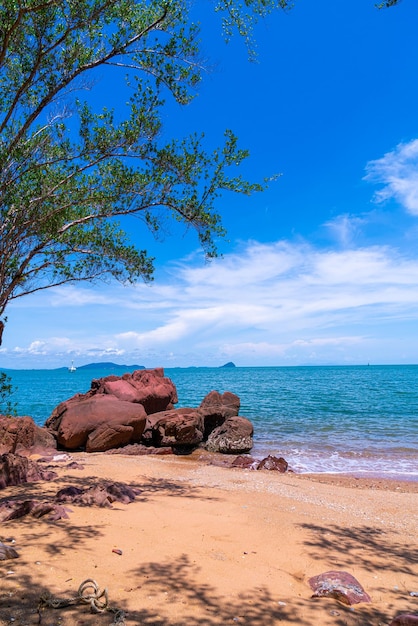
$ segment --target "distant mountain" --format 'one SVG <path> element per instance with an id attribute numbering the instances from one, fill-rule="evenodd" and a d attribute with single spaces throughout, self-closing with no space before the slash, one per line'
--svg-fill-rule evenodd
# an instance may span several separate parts
<path id="1" fill-rule="evenodd" d="M 227 363 L 220 367 L 225 368 L 235 368 L 236 366 L 233 362 L 229 362 Z"/>
<path id="2" fill-rule="evenodd" d="M 91 369 L 108 368 L 117 369 L 132 370 L 145 369 L 145 366 L 141 365 L 123 365 L 117 364 L 110 362 L 100 362 L 96 363 L 92 363 L 76 367 L 78 370 L 87 369 Z"/>

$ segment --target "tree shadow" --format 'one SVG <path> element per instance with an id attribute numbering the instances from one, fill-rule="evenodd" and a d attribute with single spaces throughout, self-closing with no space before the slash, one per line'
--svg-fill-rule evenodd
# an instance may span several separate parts
<path id="1" fill-rule="evenodd" d="M 245 624 L 249 626 L 272 626 L 282 624 L 297 624 L 305 626 L 331 625 L 336 626 L 363 626 L 387 623 L 387 615 L 373 607 L 362 606 L 361 610 L 354 610 L 332 599 L 313 600 L 308 590 L 305 598 L 295 597 L 279 598 L 266 586 L 249 589 L 233 598 L 221 595 L 219 591 L 201 580 L 201 572 L 199 566 L 190 560 L 187 555 L 182 555 L 174 562 L 153 562 L 145 564 L 130 574 L 134 583 L 132 591 L 137 594 L 139 605 L 142 596 L 155 597 L 155 607 L 149 607 L 128 612 L 129 623 L 160 626 L 223 626 L 229 624 Z M 181 607 L 181 616 L 177 618 L 178 607 Z"/>
<path id="2" fill-rule="evenodd" d="M 369 570 L 378 570 L 386 567 L 390 562 L 391 568 L 401 573 L 417 577 L 418 553 L 418 547 L 413 545 L 414 537 L 408 544 L 394 539 L 397 533 L 391 530 L 387 531 L 369 526 L 359 526 L 348 529 L 335 525 L 329 525 L 325 526 L 306 523 L 299 525 L 309 532 L 310 538 L 304 542 L 314 559 L 319 558 L 326 553 L 336 567 L 346 568 L 351 566 L 360 567 Z"/>
<path id="3" fill-rule="evenodd" d="M 26 626 L 37 624 L 56 626 L 58 615 L 48 617 L 47 621 L 41 620 L 37 609 L 41 595 L 49 592 L 47 581 L 49 580 L 50 558 L 59 556 L 65 560 L 65 551 L 74 546 L 74 549 L 80 549 L 94 536 L 99 539 L 102 535 L 98 525 L 89 525 L 77 526 L 65 520 L 54 522 L 43 519 L 36 519 L 27 517 L 4 523 L 2 530 L 9 540 L 16 534 L 17 539 L 14 546 L 19 554 L 19 558 L 0 562 L 0 624 L 6 624 L 10 626 Z M 37 546 L 42 543 L 38 553 L 41 560 L 34 560 L 34 555 L 26 554 L 25 545 Z M 49 542 L 47 538 L 53 535 L 54 541 Z M 73 596 L 74 590 L 69 594 Z"/>
<path id="4" fill-rule="evenodd" d="M 397 591 L 374 587 L 374 594 L 378 593 L 384 599 L 384 603 L 347 607 L 330 598 L 313 599 L 308 585 L 288 597 L 282 596 L 267 585 L 247 588 L 229 597 L 222 589 L 222 580 L 216 588 L 206 580 L 203 565 L 195 561 L 187 554 L 182 554 L 175 559 L 150 561 L 126 573 L 130 582 L 127 588 L 118 591 L 118 600 L 115 607 L 112 601 L 112 589 L 109 589 L 111 607 L 126 611 L 126 626 L 220 626 L 244 624 L 248 626 L 273 626 L 283 624 L 309 626 L 387 626 L 399 610 L 402 601 L 405 612 L 414 608 L 405 588 Z M 363 568 L 377 570 L 390 562 L 392 568 L 405 575 L 415 575 L 418 553 L 415 547 L 397 542 L 395 533 L 365 526 L 343 529 L 336 525 L 322 525 L 308 523 L 300 525 L 309 534 L 303 543 L 313 560 L 327 558 L 335 569 Z M 0 626 L 36 626 L 107 626 L 113 623 L 114 613 L 91 615 L 87 606 L 78 604 L 62 609 L 47 608 L 38 612 L 39 597 L 46 590 L 47 572 L 27 560 L 22 549 L 21 557 L 15 561 L 0 562 Z M 59 539 L 44 546 L 44 555 L 65 557 L 65 551 L 72 547 L 76 550 L 85 547 L 94 535 L 99 539 L 102 535 L 100 523 L 80 526 L 73 523 L 71 519 L 54 522 L 26 518 L 5 524 L 2 530 L 4 536 L 12 537 L 15 524 L 23 524 L 19 531 L 19 542 L 35 543 L 46 536 L 51 525 Z M 148 479 L 126 483 L 141 492 L 136 500 L 139 505 L 149 499 L 167 496 L 206 499 L 206 494 L 198 488 L 172 480 Z M 75 476 L 68 474 L 48 483 L 35 483 L 15 488 L 14 497 L 48 498 L 66 483 L 83 488 L 102 482 L 93 476 Z M 76 591 L 72 577 L 63 584 L 59 597 L 73 597 Z"/>
<path id="5" fill-rule="evenodd" d="M 148 501 L 152 496 L 157 495 L 163 497 L 167 496 L 178 497 L 184 497 L 190 499 L 197 499 L 211 501 L 217 501 L 220 499 L 206 494 L 204 490 L 199 487 L 194 487 L 189 484 L 163 478 L 148 478 L 143 481 L 131 481 L 124 483 L 130 488 L 137 491 L 138 495 L 136 501 L 141 502 Z M 112 482 L 108 479 L 98 478 L 94 476 L 86 476 L 80 477 L 67 474 L 60 476 L 59 483 L 66 483 L 84 489 L 94 485 Z M 119 483 L 122 481 L 114 481 Z"/>

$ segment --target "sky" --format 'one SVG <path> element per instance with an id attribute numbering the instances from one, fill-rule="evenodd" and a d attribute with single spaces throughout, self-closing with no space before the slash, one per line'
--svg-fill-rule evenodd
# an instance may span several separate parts
<path id="1" fill-rule="evenodd" d="M 219 366 L 231 361 L 240 366 L 418 364 L 418 77 L 417 2 L 405 0 L 396 7 L 378 12 L 372 0 L 330 1 L 295 0 L 293 10 L 270 16 L 256 27 L 257 63 L 250 63 L 243 42 L 235 37 L 227 46 L 222 39 L 219 19 L 208 3 L 200 0 L 194 9 L 201 19 L 201 51 L 210 64 L 193 102 L 182 110 L 169 105 L 166 121 L 167 133 L 204 132 L 209 145 L 220 145 L 225 128 L 232 129 L 250 154 L 240 173 L 254 182 L 278 174 L 267 191 L 250 196 L 224 195 L 216 205 L 229 235 L 220 244 L 221 257 L 207 264 L 194 234 L 172 226 L 158 242 L 131 223 L 133 239 L 157 258 L 154 283 L 125 286 L 114 283 L 96 285 L 82 284 L 53 288 L 12 302 L 7 311 L 8 320 L 0 349 L 0 368 L 51 368 L 102 361 L 158 367 Z M 100 99 L 116 97 L 103 78 Z"/>

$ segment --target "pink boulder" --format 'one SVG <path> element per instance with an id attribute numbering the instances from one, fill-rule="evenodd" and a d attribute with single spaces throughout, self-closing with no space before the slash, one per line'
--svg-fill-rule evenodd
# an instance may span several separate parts
<path id="1" fill-rule="evenodd" d="M 143 440 L 146 444 L 158 447 L 194 447 L 203 441 L 203 420 L 198 410 L 187 408 L 180 408 L 148 415 L 145 430 L 143 436 Z"/>
<path id="2" fill-rule="evenodd" d="M 90 396 L 79 394 L 73 398 L 60 404 L 54 411 L 45 425 L 54 433 L 58 442 L 63 448 L 71 450 L 83 448 L 90 452 L 108 450 L 116 445 L 139 442 L 145 426 L 146 416 L 144 407 L 140 404 L 119 400 L 113 396 L 101 394 Z"/>
<path id="3" fill-rule="evenodd" d="M 244 456 L 240 455 L 235 458 L 230 467 L 244 469 L 257 470 L 261 461 L 249 456 Z"/>
<path id="4" fill-rule="evenodd" d="M 133 425 L 126 425 L 118 423 L 112 424 L 110 421 L 99 425 L 95 430 L 88 435 L 86 446 L 86 452 L 95 452 L 104 451 L 122 446 L 127 444 L 132 440 L 134 429 Z"/>
<path id="5" fill-rule="evenodd" d="M 309 584 L 314 593 L 312 597 L 316 598 L 323 597 L 331 597 L 345 604 L 350 605 L 358 603 L 367 603 L 371 602 L 371 598 L 364 590 L 360 583 L 349 573 L 342 571 L 329 571 L 309 579 Z"/>
<path id="6" fill-rule="evenodd" d="M 414 626 L 418 625 L 418 614 L 401 614 L 397 616 L 390 622 L 390 626 Z"/>
<path id="7" fill-rule="evenodd" d="M 90 394 L 109 394 L 123 401 L 141 404 L 144 408 L 147 414 L 163 411 L 171 408 L 178 402 L 177 393 L 175 386 L 169 378 L 164 376 L 164 371 L 161 367 L 150 370 L 137 370 L 131 374 L 127 373 L 120 377 L 114 376 L 110 376 L 92 381 Z"/>
<path id="8" fill-rule="evenodd" d="M 286 460 L 282 457 L 277 457 L 270 455 L 265 458 L 261 460 L 258 466 L 258 471 L 263 469 L 273 471 L 277 471 L 281 473 L 285 473 L 288 469 L 288 464 Z"/>
<path id="9" fill-rule="evenodd" d="M 214 390 L 205 396 L 199 407 L 199 411 L 203 418 L 204 424 L 204 440 L 207 440 L 212 431 L 223 424 L 229 417 L 237 416 L 240 408 L 240 398 L 231 392 L 225 392 L 222 394 Z"/>
<path id="10" fill-rule="evenodd" d="M 26 416 L 22 417 L 12 417 L 0 415 L 0 453 L 17 453 L 21 454 L 26 452 L 45 451 L 56 449 L 56 442 L 53 436 L 44 428 L 37 426 L 31 417 Z"/>
<path id="11" fill-rule="evenodd" d="M 56 473 L 44 469 L 36 462 L 22 456 L 9 453 L 0 455 L 0 489 L 10 486 L 18 485 L 23 483 L 34 482 L 42 480 L 51 480 L 57 477 Z"/>
<path id="12" fill-rule="evenodd" d="M 57 492 L 55 498 L 58 503 L 71 503 L 83 506 L 88 506 L 111 507 L 113 502 L 119 502 L 126 504 L 132 503 L 140 493 L 139 489 L 134 489 L 123 483 L 119 483 L 107 481 L 104 481 L 86 489 L 82 489 L 77 487 L 72 486 L 64 488 Z"/>

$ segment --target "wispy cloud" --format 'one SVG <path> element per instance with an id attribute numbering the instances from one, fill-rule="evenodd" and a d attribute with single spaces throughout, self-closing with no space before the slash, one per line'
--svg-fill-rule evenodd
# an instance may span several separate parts
<path id="1" fill-rule="evenodd" d="M 369 181 L 383 184 L 383 188 L 376 192 L 375 199 L 378 203 L 392 198 L 399 202 L 411 215 L 418 215 L 418 138 L 406 143 L 401 143 L 392 151 L 385 154 L 382 158 L 368 162 L 366 169 L 367 173 L 365 179 Z"/>
<path id="2" fill-rule="evenodd" d="M 324 225 L 340 245 L 345 248 L 350 247 L 354 244 L 360 231 L 362 226 L 364 225 L 366 221 L 364 217 L 360 217 L 356 215 L 343 214 L 338 216 L 334 219 L 327 222 Z"/>
<path id="3" fill-rule="evenodd" d="M 48 336 L 46 319 L 33 334 L 37 336 L 24 348 L 3 347 L 3 357 L 11 356 L 14 349 L 22 356 L 77 354 L 85 360 L 106 357 L 121 358 L 151 366 L 169 363 L 173 365 L 221 364 L 224 357 L 238 359 L 241 364 L 264 364 L 310 362 L 355 362 L 380 358 L 384 360 L 385 345 L 396 337 L 402 345 L 407 325 L 418 318 L 418 259 L 411 259 L 388 247 L 373 247 L 338 251 L 318 249 L 308 244 L 280 241 L 267 244 L 255 242 L 241 243 L 236 252 L 203 267 L 177 262 L 168 279 L 151 286 L 103 288 L 94 298 L 97 314 L 91 319 L 86 317 L 82 328 L 63 337 Z M 73 307 L 85 308 L 85 296 L 73 287 L 51 295 L 55 308 L 52 312 L 45 300 L 43 315 L 59 315 L 65 330 L 67 315 L 74 315 Z M 70 295 L 73 309 L 68 313 L 66 303 Z M 414 339 L 409 337 L 408 342 L 412 355 Z"/>

